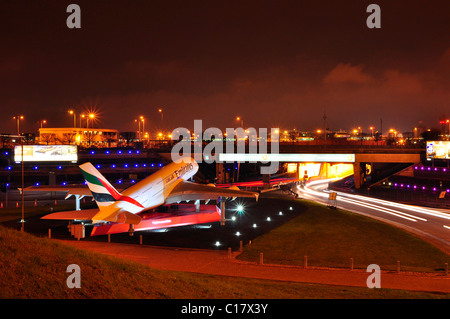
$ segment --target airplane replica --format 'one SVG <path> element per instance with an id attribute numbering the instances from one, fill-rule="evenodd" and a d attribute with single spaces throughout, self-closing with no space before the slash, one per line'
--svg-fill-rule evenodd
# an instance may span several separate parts
<path id="1" fill-rule="evenodd" d="M 213 184 L 200 184 L 187 181 L 198 172 L 198 165 L 191 157 L 185 157 L 178 163 L 173 162 L 133 185 L 120 192 L 116 190 L 100 172 L 89 161 L 79 166 L 86 182 L 88 187 L 76 187 L 68 186 L 63 188 L 50 186 L 28 187 L 24 191 L 67 191 L 66 199 L 74 195 L 77 201 L 77 210 L 53 213 L 46 215 L 41 219 L 66 220 L 75 221 L 90 220 L 94 225 L 91 236 L 97 235 L 127 232 L 132 236 L 135 231 L 158 229 L 186 225 L 215 222 L 220 221 L 223 225 L 225 221 L 225 202 L 236 197 L 245 197 L 258 199 L 259 193 L 246 191 L 241 191 L 238 187 L 218 188 Z M 85 196 L 92 196 L 99 208 L 79 210 L 79 200 Z M 155 212 L 154 209 L 162 205 L 167 208 L 165 212 Z M 211 200 L 217 200 L 220 204 L 220 208 L 215 205 L 206 205 Z M 184 202 L 194 201 L 195 205 L 179 203 Z M 205 205 L 200 205 L 200 200 L 206 201 Z M 175 209 L 169 208 L 175 205 Z"/>

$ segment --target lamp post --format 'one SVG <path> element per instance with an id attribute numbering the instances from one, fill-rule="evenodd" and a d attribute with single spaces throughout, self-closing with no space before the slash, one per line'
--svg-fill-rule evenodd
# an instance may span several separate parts
<path id="1" fill-rule="evenodd" d="M 86 117 L 84 113 L 80 115 L 80 128 L 82 128 L 82 119 L 84 119 Z"/>
<path id="2" fill-rule="evenodd" d="M 20 120 L 23 120 L 24 118 L 24 116 L 22 115 L 17 115 L 12 118 L 15 119 L 17 122 L 17 135 L 20 136 Z"/>
<path id="3" fill-rule="evenodd" d="M 46 120 L 42 120 L 41 119 L 40 124 L 41 129 L 42 128 L 44 123 L 45 124 L 48 122 Z"/>
<path id="4" fill-rule="evenodd" d="M 134 121 L 138 123 L 138 139 L 140 142 L 141 136 L 140 138 L 141 133 L 140 122 L 139 120 L 136 120 Z"/>
<path id="5" fill-rule="evenodd" d="M 70 110 L 67 112 L 71 115 L 73 115 L 74 124 L 74 128 L 76 128 L 76 115 L 75 111 L 71 110 Z"/>
<path id="6" fill-rule="evenodd" d="M 144 133 L 145 129 L 145 120 L 143 116 L 140 116 L 140 120 L 142 123 L 142 133 Z"/>
<path id="7" fill-rule="evenodd" d="M 236 121 L 240 121 L 241 127 L 244 128 L 243 121 L 243 119 L 239 116 L 237 116 L 236 119 Z"/>
<path id="8" fill-rule="evenodd" d="M 140 119 L 135 119 L 134 121 L 138 123 L 138 140 L 141 141 L 141 130 L 140 123 L 141 123 Z"/>
<path id="9" fill-rule="evenodd" d="M 24 232 L 24 186 L 24 155 L 23 136 L 17 136 L 20 138 L 21 142 L 21 232 Z"/>
<path id="10" fill-rule="evenodd" d="M 160 107 L 158 110 L 159 113 L 161 113 L 161 125 L 163 125 L 163 111 Z"/>
<path id="11" fill-rule="evenodd" d="M 93 121 L 95 117 L 95 114 L 94 113 L 90 113 L 89 115 L 88 113 L 87 123 L 87 127 L 88 129 L 89 119 L 91 119 Z"/>

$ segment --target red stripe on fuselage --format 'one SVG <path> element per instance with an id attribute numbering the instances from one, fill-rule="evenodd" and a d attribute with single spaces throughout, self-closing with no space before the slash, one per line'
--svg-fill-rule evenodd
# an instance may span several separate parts
<path id="1" fill-rule="evenodd" d="M 139 207 L 144 208 L 144 206 L 132 198 L 127 196 L 123 196 L 121 195 L 118 200 L 121 200 L 126 201 Z"/>
<path id="2" fill-rule="evenodd" d="M 142 208 L 144 208 L 144 206 L 132 198 L 127 196 L 124 196 L 119 193 L 113 188 L 99 178 L 98 179 L 106 189 L 113 197 L 116 200 L 120 200 L 128 202 Z"/>

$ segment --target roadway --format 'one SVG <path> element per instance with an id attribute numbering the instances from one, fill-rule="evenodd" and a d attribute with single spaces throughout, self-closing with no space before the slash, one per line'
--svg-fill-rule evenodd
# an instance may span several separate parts
<path id="1" fill-rule="evenodd" d="M 394 225 L 412 233 L 433 244 L 448 254 L 450 254 L 450 211 L 447 210 L 403 204 L 385 200 L 341 192 L 336 191 L 337 194 L 335 202 L 329 200 L 329 195 L 328 184 L 331 180 L 329 179 L 310 181 L 304 187 L 298 186 L 296 191 L 300 197 L 328 205 L 332 205 L 342 209 L 367 216 Z"/>

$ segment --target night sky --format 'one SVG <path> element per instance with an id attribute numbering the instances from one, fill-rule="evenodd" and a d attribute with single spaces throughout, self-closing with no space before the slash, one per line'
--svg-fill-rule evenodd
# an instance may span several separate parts
<path id="1" fill-rule="evenodd" d="M 165 128 L 185 127 L 192 129 L 195 118 L 203 120 L 203 127 L 236 127 L 240 125 L 235 119 L 238 114 L 243 118 L 245 127 L 279 127 L 288 129 L 313 130 L 323 127 L 323 112 L 327 113 L 329 130 L 352 129 L 360 125 L 366 132 L 371 124 L 378 129 L 382 118 L 384 134 L 391 128 L 408 132 L 421 121 L 428 127 L 439 127 L 439 118 L 450 116 L 450 1 L 414 0 L 253 1 L 194 1 L 124 1 L 75 0 L 63 1 L 1 0 L 0 5 L 1 44 L 0 77 L 1 133 L 16 133 L 16 124 L 12 117 L 17 114 L 25 115 L 20 131 L 37 132 L 39 120 L 46 119 L 49 127 L 73 126 L 73 118 L 68 113 L 68 109 L 95 109 L 98 114 L 97 126 L 125 131 L 138 129 L 133 119 L 142 114 L 147 118 L 145 130 L 159 130 L 162 124 L 158 108 L 162 108 Z M 75 3 L 81 7 L 81 29 L 70 29 L 66 27 L 67 5 Z M 381 29 L 370 29 L 366 26 L 367 6 L 376 2 L 381 8 Z"/>

